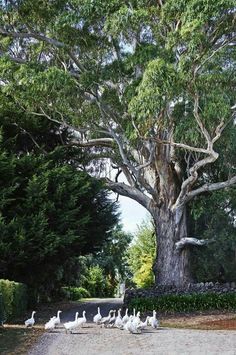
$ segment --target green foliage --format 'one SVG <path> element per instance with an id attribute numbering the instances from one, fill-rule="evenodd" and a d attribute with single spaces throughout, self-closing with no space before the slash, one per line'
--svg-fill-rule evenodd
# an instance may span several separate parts
<path id="1" fill-rule="evenodd" d="M 34 34 L 42 34 L 30 42 L 27 37 L 21 44 L 23 53 L 27 53 L 26 63 L 10 63 L 8 50 L 12 45 L 15 39 L 5 35 L 0 36 L 5 55 L 0 66 L 5 83 L 3 91 L 12 96 L 25 107 L 39 109 L 41 104 L 50 115 L 56 115 L 56 111 L 64 114 L 67 120 L 81 116 L 80 108 L 84 101 L 84 93 L 95 95 L 98 89 L 102 92 L 107 89 L 106 80 L 110 79 L 115 83 L 122 83 L 123 89 L 104 96 L 103 106 L 123 117 L 129 107 L 136 123 L 146 132 L 152 125 L 146 125 L 144 121 L 150 118 L 155 122 L 156 115 L 171 102 L 178 102 L 179 98 L 191 104 L 193 100 L 193 93 L 197 91 L 202 95 L 206 121 L 214 123 L 223 116 L 227 120 L 230 103 L 224 100 L 217 105 L 218 99 L 212 106 L 210 96 L 215 97 L 224 91 L 222 77 L 229 77 L 228 86 L 233 84 L 232 70 L 234 49 L 225 47 L 215 53 L 215 44 L 233 33 L 234 27 L 234 0 L 220 1 L 175 0 L 166 1 L 161 9 L 151 1 L 122 1 L 118 0 L 74 1 L 69 4 L 65 1 L 58 1 L 50 3 L 26 0 L 20 3 L 1 6 L 1 24 L 26 33 L 30 28 Z M 121 110 L 120 101 L 124 102 L 122 95 L 134 84 L 137 88 Z M 181 117 L 175 117 L 175 127 L 183 124 Z M 194 76 L 194 70 L 200 64 L 202 68 L 198 76 Z M 136 68 L 141 70 L 141 81 L 137 82 Z M 161 124 L 167 124 L 168 116 L 166 111 Z M 86 118 L 86 123 L 91 123 L 92 115 Z M 228 101 L 232 100 L 232 93 L 228 92 Z M 187 119 L 194 122 L 190 115 Z M 216 115 L 212 118 L 213 110 Z"/>
<path id="2" fill-rule="evenodd" d="M 82 298 L 88 298 L 92 296 L 90 294 L 85 288 L 81 287 L 63 287 L 63 296 L 69 300 L 73 301 L 77 301 L 81 299 Z"/>
<path id="3" fill-rule="evenodd" d="M 141 83 L 140 84 L 138 89 L 137 94 L 133 100 L 131 100 L 129 108 L 132 115 L 140 120 L 151 118 L 155 120 L 160 110 L 163 106 L 165 101 L 169 101 L 178 95 L 178 89 L 181 84 L 181 80 L 176 72 L 173 64 L 167 62 L 163 59 L 156 59 L 149 62 Z M 144 127 L 146 131 L 149 127 Z"/>
<path id="4" fill-rule="evenodd" d="M 85 289 L 87 290 L 91 297 L 110 297 L 114 296 L 114 290 L 111 284 L 109 277 L 105 275 L 104 271 L 100 266 L 96 265 L 97 266 L 90 266 L 87 271 L 87 273 L 84 279 L 82 284 Z"/>
<path id="5" fill-rule="evenodd" d="M 194 235 L 200 235 L 204 238 L 213 241 L 199 250 L 198 248 L 193 248 L 191 257 L 192 263 L 192 271 L 196 281 L 198 282 L 215 281 L 221 282 L 232 281 L 236 281 L 236 276 L 235 272 L 236 268 L 235 252 L 236 248 L 235 218 L 236 210 L 236 192 L 234 188 L 228 191 L 218 191 L 204 197 L 199 198 L 192 203 L 191 208 L 192 220 L 190 233 Z"/>
<path id="6" fill-rule="evenodd" d="M 103 248 L 95 254 L 91 261 L 93 265 L 98 265 L 102 268 L 104 272 L 114 285 L 114 289 L 118 281 L 124 279 L 127 274 L 127 249 L 132 237 L 129 233 L 124 232 L 121 225 L 117 225 L 113 230 L 109 239 L 107 239 L 103 246 Z"/>
<path id="7" fill-rule="evenodd" d="M 139 227 L 135 237 L 129 249 L 128 256 L 128 263 L 131 271 L 133 275 L 133 280 L 138 287 L 151 287 L 154 283 L 154 275 L 152 269 L 154 262 L 156 254 L 156 247 L 155 236 L 153 227 L 150 222 L 143 222 Z"/>
<path id="8" fill-rule="evenodd" d="M 117 224 L 111 231 L 109 237 L 105 240 L 101 249 L 92 254 L 81 256 L 77 259 L 78 270 L 77 273 L 77 279 L 75 279 L 75 284 L 88 290 L 89 294 L 94 297 L 113 297 L 116 293 L 118 284 L 124 280 L 127 277 L 128 269 L 126 258 L 128 245 L 131 239 L 131 236 L 123 231 L 120 224 Z"/>
<path id="9" fill-rule="evenodd" d="M 106 239 L 110 237 L 112 227 L 117 223 L 118 217 L 115 205 L 110 202 L 107 191 L 103 189 L 103 185 L 69 164 L 65 164 L 67 157 L 64 151 L 59 149 L 46 156 L 30 154 L 20 157 L 4 152 L 0 154 L 0 170 L 1 174 L 0 203 L 1 207 L 0 226 L 1 235 L 0 248 L 0 267 L 1 273 L 4 277 L 24 282 L 45 296 L 56 292 L 68 277 L 67 272 L 71 271 L 72 265 L 76 264 L 74 257 L 99 250 Z M 70 282 L 77 277 L 72 274 L 70 278 Z"/>
<path id="10" fill-rule="evenodd" d="M 200 294 L 178 295 L 164 295 L 157 298 L 140 298 L 132 299 L 127 307 L 136 308 L 142 312 L 151 311 L 155 309 L 156 311 L 169 313 L 174 312 L 192 312 L 196 311 L 217 310 L 236 310 L 236 294 L 234 293 L 217 294 L 211 293 L 204 294 Z"/>
<path id="11" fill-rule="evenodd" d="M 23 58 L 27 58 L 23 64 L 9 60 L 9 54 L 15 39 L 8 35 L 1 34 L 1 44 L 4 55 L 1 59 L 0 71 L 4 84 L 1 88 L 4 99 L 10 98 L 29 112 L 35 111 L 42 114 L 42 109 L 50 118 L 88 127 L 92 137 L 99 123 L 108 128 L 108 117 L 114 121 L 118 132 L 124 131 L 132 146 L 137 144 L 137 131 L 130 127 L 130 115 L 142 136 L 153 136 L 153 128 L 161 132 L 164 128 L 168 131 L 173 130 L 174 140 L 193 144 L 204 144 L 193 114 L 194 94 L 199 93 L 202 119 L 212 135 L 221 120 L 228 121 L 231 115 L 230 107 L 233 103 L 235 53 L 233 46 L 224 46 L 220 49 L 216 46 L 225 38 L 229 38 L 234 30 L 234 0 L 220 1 L 175 0 L 166 1 L 161 8 L 151 1 L 134 1 L 106 0 L 86 1 L 74 0 L 68 4 L 65 0 L 48 3 L 44 1 L 28 0 L 15 4 L 1 6 L 1 24 L 20 32 L 26 33 L 31 29 L 33 39 L 26 38 L 21 42 Z M 176 106 L 170 119 L 170 105 Z M 199 65 L 200 69 L 196 75 L 195 70 Z M 184 110 L 175 109 L 181 105 Z"/>
<path id="12" fill-rule="evenodd" d="M 24 284 L 12 281 L 0 279 L 0 288 L 1 300 L 0 300 L 2 303 L 0 307 L 1 307 L 2 314 L 0 314 L 0 320 L 3 321 L 9 320 L 15 317 L 21 316 L 23 314 L 27 307 L 28 296 L 27 293 L 27 288 Z"/>

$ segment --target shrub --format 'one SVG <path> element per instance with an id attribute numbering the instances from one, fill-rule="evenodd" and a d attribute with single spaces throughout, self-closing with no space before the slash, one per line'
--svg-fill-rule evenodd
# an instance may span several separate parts
<path id="1" fill-rule="evenodd" d="M 2 296 L 2 303 L 1 307 L 2 311 L 2 320 L 8 320 L 21 315 L 26 310 L 27 306 L 27 289 L 26 285 L 12 281 L 6 280 L 0 280 L 0 293 Z"/>
<path id="2" fill-rule="evenodd" d="M 103 269 L 100 266 L 96 265 L 97 266 L 93 266 L 89 267 L 86 277 L 86 278 L 83 282 L 83 286 L 88 290 L 92 298 L 93 297 L 103 297 L 112 296 L 114 292 L 108 276 L 104 275 Z"/>
<path id="3" fill-rule="evenodd" d="M 147 298 L 135 298 L 130 301 L 128 305 L 131 309 L 134 307 L 143 312 L 147 311 L 151 311 L 154 309 L 161 312 L 190 312 L 194 311 L 215 310 L 236 310 L 236 293 L 217 294 L 211 293 L 206 293 L 204 294 L 175 295 L 164 295 L 159 297 Z"/>
<path id="4" fill-rule="evenodd" d="M 105 292 L 105 279 L 103 274 L 103 270 L 97 265 L 98 266 L 91 266 L 88 271 L 87 282 L 87 287 L 86 287 L 89 291 L 92 297 L 100 297 L 104 296 Z"/>
<path id="5" fill-rule="evenodd" d="M 63 292 L 65 297 L 69 299 L 69 300 L 76 301 L 82 298 L 86 298 L 91 297 L 90 294 L 85 288 L 81 287 L 63 287 Z"/>

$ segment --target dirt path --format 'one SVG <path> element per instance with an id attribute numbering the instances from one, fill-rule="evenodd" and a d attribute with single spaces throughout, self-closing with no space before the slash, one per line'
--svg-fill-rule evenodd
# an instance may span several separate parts
<path id="1" fill-rule="evenodd" d="M 76 311 L 81 313 L 85 309 L 88 322 L 84 328 L 76 330 L 74 334 L 65 334 L 63 327 L 51 333 L 45 333 L 33 349 L 28 352 L 28 355 L 144 355 L 172 355 L 176 354 L 183 355 L 211 355 L 218 354 L 236 355 L 236 331 L 204 330 L 196 330 L 163 328 L 156 330 L 149 328 L 140 334 L 132 334 L 116 329 L 101 328 L 91 322 L 93 315 L 97 313 L 97 306 L 100 305 L 102 315 L 106 315 L 109 309 L 118 309 L 122 302 L 118 299 L 109 299 L 105 300 L 96 300 L 82 304 L 65 312 L 62 316 L 62 322 L 73 319 Z"/>

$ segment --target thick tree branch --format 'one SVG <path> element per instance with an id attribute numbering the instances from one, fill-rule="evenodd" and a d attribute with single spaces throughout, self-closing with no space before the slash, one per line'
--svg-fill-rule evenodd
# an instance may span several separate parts
<path id="1" fill-rule="evenodd" d="M 151 144 L 150 147 L 149 153 L 149 157 L 147 161 L 145 163 L 141 164 L 135 168 L 139 172 L 143 169 L 147 167 L 153 162 L 155 151 L 156 148 L 154 144 Z"/>
<path id="2" fill-rule="evenodd" d="M 62 42 L 57 40 L 38 33 L 33 32 L 27 33 L 29 32 L 21 32 L 13 31 L 15 32 L 5 30 L 3 27 L 0 27 L 0 34 L 14 38 L 18 38 L 27 39 L 33 38 L 53 45 L 57 47 L 66 47 L 66 44 Z"/>
<path id="3" fill-rule="evenodd" d="M 155 150 L 155 147 L 152 147 L 150 152 L 148 161 L 147 161 L 143 164 L 137 165 L 139 166 L 134 166 L 133 164 L 128 158 L 124 148 L 125 145 L 123 140 L 120 135 L 119 135 L 110 127 L 109 131 L 114 140 L 117 144 L 119 149 L 120 155 L 122 159 L 123 165 L 127 166 L 127 168 L 135 177 L 137 181 L 137 183 L 144 187 L 152 196 L 156 193 L 143 177 L 142 174 L 142 169 L 143 169 L 149 165 L 150 165 L 153 159 Z M 130 176 L 128 180 L 129 182 L 130 180 Z M 127 170 L 126 173 L 127 175 Z"/>
<path id="4" fill-rule="evenodd" d="M 180 241 L 179 241 L 175 243 L 176 249 L 177 250 L 181 250 L 187 246 L 189 245 L 200 246 L 206 245 L 214 241 L 214 239 L 200 239 L 189 237 L 183 237 L 185 238 L 181 238 Z"/>
<path id="5" fill-rule="evenodd" d="M 97 147 L 95 146 L 107 147 L 111 148 L 114 147 L 114 141 L 112 138 L 104 137 L 105 138 L 89 139 L 83 140 L 82 136 L 83 136 L 82 129 L 77 128 L 69 124 L 68 124 L 63 120 L 61 121 L 53 118 L 48 115 L 41 107 L 41 109 L 42 113 L 34 112 L 28 112 L 31 114 L 38 116 L 42 116 L 47 118 L 48 120 L 58 124 L 63 127 L 68 128 L 75 138 L 74 140 L 71 140 L 72 145 L 76 145 L 82 147 Z"/>
<path id="6" fill-rule="evenodd" d="M 203 124 L 200 118 L 199 113 L 199 95 L 197 94 L 195 94 L 194 99 L 194 109 L 193 111 L 195 119 L 201 131 L 201 132 L 205 138 L 208 146 L 208 150 L 212 149 L 211 148 L 211 138 L 209 133 Z"/>
<path id="7" fill-rule="evenodd" d="M 202 186 L 194 190 L 193 190 L 187 194 L 186 201 L 187 202 L 194 198 L 196 196 L 200 194 L 205 192 L 209 192 L 218 190 L 233 186 L 234 185 L 236 185 L 236 176 L 233 176 L 233 177 L 223 182 L 219 182 L 210 184 L 205 184 Z"/>
<path id="8" fill-rule="evenodd" d="M 194 147 L 186 144 L 184 143 L 177 143 L 172 141 L 162 140 L 158 138 L 154 138 L 148 137 L 148 138 L 149 139 L 154 140 L 160 144 L 164 144 L 179 148 L 182 148 L 186 150 L 196 152 L 205 154 L 209 154 L 209 150 L 202 148 L 198 147 Z M 143 137 L 141 138 L 146 139 L 147 139 L 147 138 Z"/>
<path id="9" fill-rule="evenodd" d="M 139 190 L 137 188 L 129 186 L 123 183 L 117 183 L 107 178 L 105 178 L 105 181 L 108 188 L 117 193 L 123 196 L 129 197 L 130 198 L 138 202 L 139 203 L 148 210 L 150 211 L 151 209 L 151 199 Z"/>
<path id="10" fill-rule="evenodd" d="M 111 148 L 114 147 L 114 143 L 113 139 L 109 138 L 98 138 L 96 139 L 90 139 L 86 141 L 72 140 L 72 144 L 82 147 L 98 147 L 98 146 Z"/>
<path id="11" fill-rule="evenodd" d="M 211 139 L 210 135 L 204 126 L 201 120 L 198 112 L 199 102 L 199 97 L 196 93 L 194 100 L 194 115 L 199 127 L 207 142 L 207 148 L 206 152 L 209 156 L 196 162 L 189 170 L 190 176 L 183 182 L 181 186 L 181 190 L 177 199 L 175 203 L 172 207 L 174 211 L 177 207 L 189 202 L 188 201 L 195 196 L 191 195 L 190 189 L 194 184 L 197 180 L 198 176 L 198 170 L 208 164 L 215 162 L 218 158 L 219 154 L 213 150 L 213 145 L 221 136 L 222 132 L 228 123 L 228 122 L 225 123 L 223 119 L 215 129 L 215 136 Z M 205 188 L 206 190 L 208 185 L 204 185 L 204 189 L 201 191 L 203 187 L 196 190 L 200 191 L 196 194 L 203 192 Z M 217 187 L 220 183 L 216 183 L 216 186 L 214 183 L 214 189 L 224 188 L 222 187 Z M 212 189 L 207 191 L 213 191 L 213 187 Z M 231 182 L 232 185 L 235 182 Z"/>
<path id="12" fill-rule="evenodd" d="M 194 77 L 195 77 L 197 73 L 205 64 L 207 62 L 218 52 L 222 49 L 228 45 L 230 45 L 230 44 L 235 38 L 234 36 L 233 38 L 226 40 L 226 39 L 221 43 L 220 44 L 214 51 L 213 49 L 213 52 L 198 65 L 194 70 Z"/>
<path id="13" fill-rule="evenodd" d="M 219 154 L 212 150 L 211 154 L 207 157 L 197 162 L 190 168 L 189 173 L 190 171 L 190 176 L 185 180 L 183 182 L 181 186 L 181 190 L 177 199 L 175 203 L 172 208 L 174 210 L 178 207 L 186 203 L 187 200 L 187 196 L 190 188 L 196 181 L 198 177 L 198 170 L 202 167 L 206 165 L 214 162 L 218 158 Z"/>
<path id="14" fill-rule="evenodd" d="M 134 187 L 135 185 L 135 179 L 131 172 L 129 170 L 126 165 L 121 165 L 122 172 L 123 172 L 127 180 L 130 185 L 130 186 Z"/>
<path id="15" fill-rule="evenodd" d="M 58 48 L 64 48 L 68 49 L 67 54 L 68 52 L 69 57 L 73 60 L 75 64 L 81 71 L 85 70 L 84 66 L 82 65 L 75 55 L 69 48 L 69 46 L 65 43 L 38 33 L 32 32 L 28 32 L 8 31 L 6 30 L 2 27 L 0 27 L 0 34 L 14 38 L 30 39 L 31 38 L 48 43 Z"/>
<path id="16" fill-rule="evenodd" d="M 135 175 L 136 173 L 135 169 L 130 162 L 124 149 L 124 142 L 123 142 L 121 137 L 110 127 L 109 130 L 110 135 L 112 136 L 115 142 L 116 142 L 119 149 L 120 155 L 122 159 L 123 164 L 127 166 Z"/>

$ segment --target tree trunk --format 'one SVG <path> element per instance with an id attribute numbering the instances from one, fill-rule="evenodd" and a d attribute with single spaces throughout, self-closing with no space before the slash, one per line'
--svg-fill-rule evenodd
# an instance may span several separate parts
<path id="1" fill-rule="evenodd" d="M 157 259 L 154 267 L 154 271 L 156 278 L 156 285 L 169 285 L 182 286 L 191 282 L 192 281 L 190 273 L 189 254 L 189 248 L 184 248 L 181 250 L 176 250 L 175 243 L 183 237 L 187 237 L 187 231 L 186 210 L 177 211 L 181 216 L 177 218 L 176 212 L 172 212 L 169 208 L 161 208 L 158 212 L 155 219 L 157 242 Z"/>

